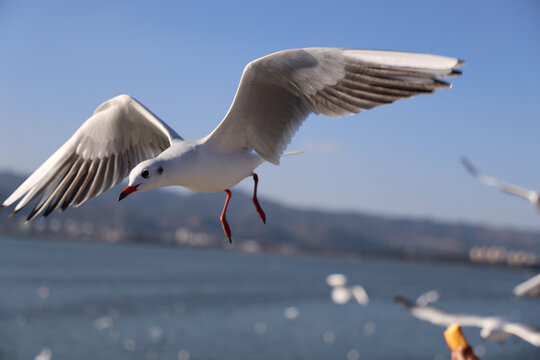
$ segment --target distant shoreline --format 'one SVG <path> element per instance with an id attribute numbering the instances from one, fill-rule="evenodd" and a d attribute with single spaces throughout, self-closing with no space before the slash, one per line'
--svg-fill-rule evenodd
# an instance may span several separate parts
<path id="1" fill-rule="evenodd" d="M 313 249 L 308 250 L 299 248 L 293 248 L 289 247 L 284 249 L 271 245 L 258 244 L 256 249 L 253 245 L 254 240 L 244 241 L 237 241 L 230 244 L 224 240 L 222 245 L 217 244 L 205 245 L 201 246 L 195 245 L 172 243 L 148 240 L 124 240 L 113 242 L 108 242 L 104 240 L 97 240 L 77 238 L 77 239 L 49 234 L 35 236 L 31 236 L 24 234 L 14 234 L 0 233 L 0 241 L 3 239 L 16 239 L 24 241 L 29 240 L 44 240 L 54 242 L 80 242 L 92 244 L 111 245 L 135 245 L 182 248 L 197 249 L 212 249 L 222 251 L 229 251 L 247 254 L 252 254 L 275 255 L 286 257 L 321 257 L 339 259 L 358 260 L 362 259 L 371 260 L 407 262 L 441 265 L 466 266 L 487 268 L 519 270 L 528 269 L 532 271 L 540 271 L 540 265 L 525 265 L 515 266 L 503 263 L 472 262 L 468 258 L 432 257 L 423 257 L 410 255 L 382 253 L 378 254 L 374 253 L 364 253 L 345 251 L 328 251 Z"/>

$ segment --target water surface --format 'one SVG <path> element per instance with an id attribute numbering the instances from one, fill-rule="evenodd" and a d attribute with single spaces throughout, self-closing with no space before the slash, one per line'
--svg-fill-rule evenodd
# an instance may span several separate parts
<path id="1" fill-rule="evenodd" d="M 368 359 L 450 359 L 442 334 L 442 328 L 416 320 L 394 304 L 393 297 L 398 294 L 414 298 L 428 290 L 438 290 L 441 297 L 437 305 L 449 311 L 487 315 L 501 315 L 540 326 L 540 302 L 513 298 L 510 290 L 529 275 L 523 270 L 357 259 L 249 254 L 218 250 L 124 244 L 110 245 L 91 243 L 12 238 L 2 237 L 0 241 L 0 360 L 34 359 L 45 347 L 51 350 L 53 359 L 103 360 L 140 359 L 221 359 L 274 360 L 278 359 L 343 360 Z M 504 344 L 481 343 L 478 329 L 466 328 L 465 333 L 469 341 L 485 354 L 481 359 L 540 359 L 540 350 L 522 341 Z M 351 302 L 345 305 L 335 305 L 330 298 L 330 289 L 325 282 L 326 275 L 337 272 L 347 274 L 350 284 L 362 284 L 372 300 L 366 308 Z M 293 306 L 300 312 L 297 320 L 287 320 L 283 310 Z"/>

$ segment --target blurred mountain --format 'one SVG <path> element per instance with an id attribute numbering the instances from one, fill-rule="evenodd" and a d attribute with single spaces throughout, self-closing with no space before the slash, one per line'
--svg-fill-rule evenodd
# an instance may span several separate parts
<path id="1" fill-rule="evenodd" d="M 334 212 L 297 209 L 281 205 L 268 199 L 260 199 L 269 221 L 265 226 L 259 219 L 249 196 L 234 190 L 227 215 L 232 231 L 233 241 L 236 246 L 248 245 L 256 249 L 269 249 L 281 251 L 302 251 L 331 253 L 440 258 L 463 260 L 468 259 L 476 250 L 479 257 L 481 248 L 502 262 L 509 256 L 527 258 L 530 263 L 537 262 L 540 257 L 540 234 L 536 233 L 463 224 L 453 224 L 427 220 L 385 217 L 349 212 Z M 15 216 L 9 217 L 10 208 L 0 211 L 0 234 L 48 237 L 77 238 L 100 241 L 142 241 L 209 246 L 224 246 L 227 242 L 222 230 L 219 218 L 225 199 L 225 193 L 207 194 L 180 194 L 167 190 L 157 190 L 133 195 L 118 203 L 118 195 L 123 187 L 119 186 L 77 208 L 69 208 L 63 213 L 55 212 L 46 218 L 40 217 L 29 223 L 23 221 L 31 209 L 25 209 Z M 26 177 L 7 172 L 0 172 L 0 200 L 4 200 Z"/>

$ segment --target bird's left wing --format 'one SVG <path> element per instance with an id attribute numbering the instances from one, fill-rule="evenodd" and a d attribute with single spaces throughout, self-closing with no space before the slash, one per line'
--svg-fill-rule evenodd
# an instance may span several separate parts
<path id="1" fill-rule="evenodd" d="M 295 133 L 310 113 L 320 113 L 333 117 L 338 117 L 355 114 L 364 110 L 421 94 L 429 94 L 440 88 L 448 88 L 451 84 L 437 79 L 461 74 L 455 68 L 464 65 L 463 61 L 453 58 L 432 55 L 390 51 L 337 49 L 333 48 L 305 48 L 278 52 L 253 61 L 245 68 L 234 100 L 226 116 L 217 128 L 208 136 L 207 143 L 224 152 L 232 152 L 247 148 L 254 150 L 267 161 L 278 164 L 280 157 Z"/>
<path id="2" fill-rule="evenodd" d="M 503 330 L 508 333 L 510 333 L 521 338 L 526 341 L 537 347 L 540 347 L 540 331 L 527 325 L 519 323 L 514 323 L 510 322 L 503 325 Z"/>

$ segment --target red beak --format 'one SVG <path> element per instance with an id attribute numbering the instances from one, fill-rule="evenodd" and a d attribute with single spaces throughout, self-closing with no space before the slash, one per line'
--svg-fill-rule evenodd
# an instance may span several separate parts
<path id="1" fill-rule="evenodd" d="M 131 186 L 127 186 L 121 193 L 119 197 L 119 201 L 123 199 L 129 195 L 136 191 L 140 184 L 136 184 L 138 185 Z"/>

